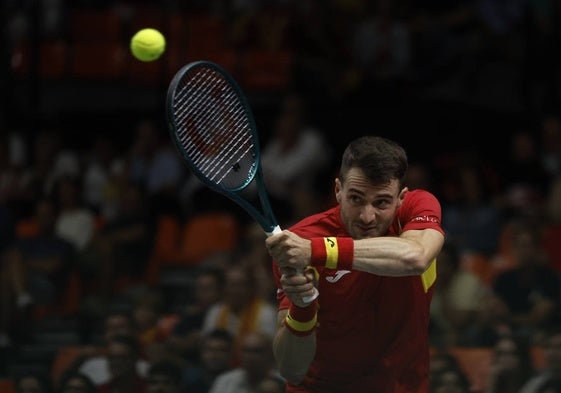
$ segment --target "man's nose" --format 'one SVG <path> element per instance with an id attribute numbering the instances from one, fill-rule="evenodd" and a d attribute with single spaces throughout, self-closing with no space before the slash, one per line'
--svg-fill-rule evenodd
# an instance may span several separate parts
<path id="1" fill-rule="evenodd" d="M 362 209 L 361 211 L 360 218 L 363 222 L 368 223 L 369 223 L 375 220 L 376 215 L 376 211 L 374 207 L 370 205 L 365 205 Z"/>

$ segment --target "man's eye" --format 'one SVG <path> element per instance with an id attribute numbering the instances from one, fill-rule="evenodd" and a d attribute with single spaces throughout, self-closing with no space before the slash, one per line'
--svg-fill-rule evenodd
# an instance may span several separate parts
<path id="1" fill-rule="evenodd" d="M 378 200 L 380 201 L 376 201 L 375 206 L 379 208 L 384 208 L 390 205 L 390 201 L 386 200 Z"/>
<path id="2" fill-rule="evenodd" d="M 357 196 L 352 196 L 351 195 L 350 200 L 353 204 L 360 204 L 362 202 L 362 198 L 361 198 Z"/>

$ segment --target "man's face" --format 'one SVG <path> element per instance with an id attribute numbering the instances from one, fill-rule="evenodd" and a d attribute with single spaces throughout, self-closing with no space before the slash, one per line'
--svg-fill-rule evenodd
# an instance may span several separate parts
<path id="1" fill-rule="evenodd" d="M 249 334 L 243 338 L 241 349 L 241 365 L 248 374 L 256 377 L 261 378 L 268 373 L 273 363 L 273 355 L 271 349 L 270 344 L 263 339 L 263 337 L 258 334 Z"/>
<path id="2" fill-rule="evenodd" d="M 215 277 L 211 275 L 202 275 L 197 278 L 195 285 L 195 296 L 198 301 L 201 305 L 208 306 L 220 300 L 221 293 L 219 284 Z"/>
<path id="3" fill-rule="evenodd" d="M 179 388 L 177 384 L 171 376 L 163 374 L 155 374 L 148 377 L 147 389 L 147 393 L 179 393 Z"/>
<path id="4" fill-rule="evenodd" d="M 214 372 L 220 372 L 229 368 L 232 354 L 230 344 L 224 340 L 215 338 L 207 338 L 203 344 L 201 352 L 201 356 L 204 367 Z"/>
<path id="5" fill-rule="evenodd" d="M 113 342 L 108 345 L 108 358 L 110 371 L 113 378 L 117 378 L 130 375 L 135 373 L 136 359 L 131 350 L 128 346 L 121 343 Z"/>
<path id="6" fill-rule="evenodd" d="M 105 338 L 108 343 L 114 336 L 121 334 L 130 334 L 132 331 L 132 327 L 130 319 L 123 315 L 112 315 L 106 319 L 105 324 Z"/>
<path id="7" fill-rule="evenodd" d="M 389 183 L 381 185 L 373 185 L 359 168 L 351 168 L 346 175 L 343 182 L 336 178 L 335 191 L 337 200 L 341 207 L 341 218 L 349 234 L 355 239 L 359 239 L 383 236 L 387 234 L 388 229 L 393 222 L 397 210 L 401 205 L 407 189 L 400 190 L 398 180 L 393 180 Z"/>
<path id="8" fill-rule="evenodd" d="M 224 291 L 224 299 L 233 310 L 238 311 L 247 305 L 252 298 L 253 294 L 253 284 L 250 278 L 243 269 L 229 269 L 226 273 L 226 277 Z"/>

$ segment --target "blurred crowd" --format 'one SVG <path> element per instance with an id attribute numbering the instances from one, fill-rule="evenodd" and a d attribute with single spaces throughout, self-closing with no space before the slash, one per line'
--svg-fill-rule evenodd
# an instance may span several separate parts
<path id="1" fill-rule="evenodd" d="M 433 392 L 508 393 L 561 392 L 561 105 L 559 98 L 561 4 L 557 1 L 327 1 L 163 1 L 161 10 L 219 15 L 228 21 L 228 45 L 244 51 L 251 47 L 290 51 L 294 56 L 289 82 L 274 97 L 271 111 L 255 115 L 263 122 L 263 173 L 272 204 L 281 228 L 333 204 L 333 179 L 337 174 L 339 148 L 356 133 L 368 132 L 394 136 L 410 153 L 407 187 L 430 189 L 441 201 L 446 243 L 437 263 L 438 275 L 431 311 L 431 376 Z M 86 393 L 284 392 L 283 383 L 275 368 L 270 341 L 276 328 L 276 293 L 262 230 L 236 204 L 202 186 L 188 171 L 171 143 L 161 112 L 136 114 L 123 130 L 105 123 L 105 130 L 67 139 L 69 132 L 47 121 L 37 128 L 18 127 L 10 101 L 0 113 L 0 391 Z M 70 8 L 134 10 L 151 2 L 32 0 L 23 2 L 2 1 L 7 50 L 28 32 L 34 22 L 27 10 L 39 3 L 44 10 L 38 33 L 46 37 L 64 36 L 64 15 Z M 445 136 L 414 118 L 415 134 L 391 128 L 404 124 L 401 101 L 421 105 L 434 96 L 471 108 L 478 103 L 495 109 L 503 119 L 490 136 L 488 130 L 473 129 L 469 115 L 452 120 Z M 369 115 L 377 107 L 390 108 L 401 108 L 387 118 Z M 3 85 L 17 91 L 17 82 L 2 80 Z"/>

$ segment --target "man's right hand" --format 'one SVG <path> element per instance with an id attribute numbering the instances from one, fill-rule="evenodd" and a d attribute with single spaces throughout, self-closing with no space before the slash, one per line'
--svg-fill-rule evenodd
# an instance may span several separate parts
<path id="1" fill-rule="evenodd" d="M 297 274 L 295 269 L 286 267 L 280 268 L 281 274 L 280 282 L 287 298 L 295 305 L 301 307 L 305 307 L 309 304 L 303 301 L 304 298 L 314 295 L 316 289 L 317 281 L 313 270 L 306 270 L 304 274 Z"/>

